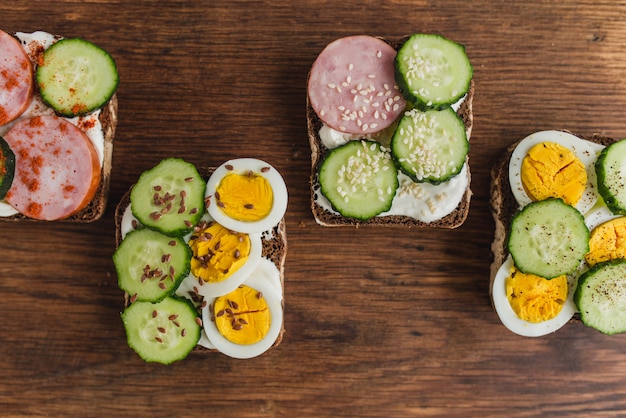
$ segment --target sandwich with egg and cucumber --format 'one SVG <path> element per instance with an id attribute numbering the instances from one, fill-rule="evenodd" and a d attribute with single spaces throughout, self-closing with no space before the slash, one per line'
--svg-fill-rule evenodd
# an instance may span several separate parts
<path id="1" fill-rule="evenodd" d="M 3 87 L 0 93 L 0 220 L 18 221 L 22 220 L 90 222 L 100 218 L 106 209 L 112 165 L 112 149 L 117 123 L 117 90 L 119 79 L 116 65 L 111 55 L 97 45 L 80 38 L 66 38 L 41 31 L 30 33 L 19 32 L 12 34 L 0 31 L 0 83 Z"/>
<path id="2" fill-rule="evenodd" d="M 314 61 L 308 76 L 306 112 L 311 158 L 311 209 L 317 223 L 323 226 L 350 226 L 375 225 L 382 226 L 455 228 L 463 224 L 469 211 L 470 199 L 469 141 L 473 124 L 472 104 L 474 92 L 473 70 L 464 46 L 439 35 L 418 33 L 393 41 L 379 37 L 358 35 L 337 39 L 326 46 Z"/>
<path id="3" fill-rule="evenodd" d="M 536 132 L 510 146 L 492 168 L 491 176 L 490 205 L 495 224 L 495 232 L 492 244 L 493 261 L 490 272 L 490 292 L 492 303 L 501 322 L 512 332 L 522 336 L 536 337 L 555 332 L 569 322 L 580 322 L 607 335 L 626 332 L 626 267 L 626 191 L 623 186 L 626 178 L 626 141 L 598 135 L 580 136 L 564 131 L 551 130 Z"/>
<path id="4" fill-rule="evenodd" d="M 217 168 L 198 169 L 193 164 L 178 158 L 167 158 L 143 173 L 117 205 L 115 214 L 117 247 L 113 257 L 119 285 L 125 296 L 124 310 L 121 315 L 129 346 L 145 361 L 167 364 L 184 359 L 192 351 L 221 353 L 234 358 L 244 359 L 258 356 L 281 343 L 283 335 L 283 300 L 284 266 L 287 250 L 287 241 L 284 217 L 288 199 L 287 189 L 281 174 L 270 164 L 254 158 L 238 158 L 227 161 Z"/>

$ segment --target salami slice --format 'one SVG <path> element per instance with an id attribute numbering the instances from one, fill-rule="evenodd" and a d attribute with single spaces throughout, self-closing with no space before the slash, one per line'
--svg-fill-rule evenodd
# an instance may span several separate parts
<path id="1" fill-rule="evenodd" d="M 391 125 L 404 110 L 406 103 L 394 79 L 394 60 L 397 53 L 390 45 L 375 37 L 361 35 L 341 38 L 329 44 L 319 55 L 313 65 L 309 76 L 308 91 L 310 104 L 323 122 L 335 130 L 353 134 L 369 134 L 377 132 Z"/>
<path id="2" fill-rule="evenodd" d="M 33 118 L 19 120 L 8 132 L 4 138 L 15 154 L 15 174 L 13 183 L 5 198 L 8 203 L 25 216 L 42 220 L 55 220 L 69 217 L 84 208 L 94 196 L 101 178 L 99 159 L 95 147 L 83 132 L 65 119 L 55 116 L 38 116 Z"/>
<path id="3" fill-rule="evenodd" d="M 33 71 L 31 62 L 25 51 L 20 44 L 18 40 L 5 32 L 0 31 L 0 126 L 4 125 L 12 121 L 22 114 L 27 108 L 32 100 L 33 92 Z"/>

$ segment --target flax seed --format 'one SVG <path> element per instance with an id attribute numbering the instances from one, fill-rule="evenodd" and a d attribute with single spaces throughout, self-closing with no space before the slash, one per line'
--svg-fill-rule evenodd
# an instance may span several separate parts
<path id="1" fill-rule="evenodd" d="M 262 167 L 260 171 L 263 173 L 265 173 L 269 171 L 270 169 L 270 167 L 265 166 L 263 167 Z"/>

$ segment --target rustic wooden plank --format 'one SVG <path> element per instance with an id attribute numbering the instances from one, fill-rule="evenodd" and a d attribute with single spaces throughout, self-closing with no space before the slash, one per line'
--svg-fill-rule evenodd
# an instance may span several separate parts
<path id="1" fill-rule="evenodd" d="M 90 39 L 108 49 L 118 62 L 121 78 L 119 95 L 120 112 L 109 206 L 104 218 L 90 225 L 0 223 L 0 316 L 4 319 L 0 335 L 0 411 L 9 416 L 213 415 L 218 416 L 392 416 L 593 414 L 616 415 L 626 412 L 626 337 L 607 337 L 574 322 L 553 335 L 535 339 L 520 338 L 503 329 L 491 308 L 487 290 L 493 225 L 488 204 L 489 167 L 509 144 L 536 130 L 559 128 L 624 137 L 626 6 L 609 0 L 560 2 L 424 1 L 396 0 L 392 2 L 264 1 L 27 1 L 17 0 L 2 6 L 2 29 L 9 32 L 40 30 Z M 289 243 L 285 284 L 285 336 L 280 346 L 258 358 L 242 361 L 216 354 L 194 353 L 182 362 L 166 367 L 144 363 L 127 347 L 119 316 L 123 301 L 111 259 L 114 248 L 113 207 L 141 172 L 168 156 L 179 156 L 201 166 L 214 166 L 232 157 L 253 156 L 272 162 L 285 176 L 291 197 L 286 218 Z M 316 226 L 308 207 L 309 153 L 304 115 L 307 69 L 327 43 L 341 36 L 364 33 L 395 38 L 416 31 L 438 32 L 465 44 L 476 71 L 475 121 L 470 158 L 474 194 L 467 222 L 457 230 L 329 229 Z"/>

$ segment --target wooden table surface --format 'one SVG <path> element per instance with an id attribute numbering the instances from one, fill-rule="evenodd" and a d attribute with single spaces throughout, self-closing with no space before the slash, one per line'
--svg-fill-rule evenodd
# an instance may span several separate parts
<path id="1" fill-rule="evenodd" d="M 88 39 L 107 49 L 117 61 L 121 78 L 118 91 L 120 114 L 114 149 L 112 184 L 105 217 L 91 224 L 0 222 L 0 416 L 196 416 L 225 417 L 540 416 L 544 415 L 611 416 L 626 413 L 626 335 L 606 336 L 573 322 L 554 334 L 536 339 L 518 337 L 503 328 L 489 302 L 488 285 L 494 224 L 489 211 L 489 167 L 509 144 L 537 130 L 565 128 L 578 133 L 626 137 L 626 3 L 607 0 L 557 2 L 545 1 L 316 1 L 232 0 L 160 1 L 154 0 L 14 1 L 0 5 L 0 29 L 8 32 L 40 30 Z M 118 201 L 142 171 L 173 155 L 202 166 L 215 166 L 228 159 L 249 156 L 267 160 L 286 177 L 290 200 L 286 217 L 289 250 L 285 268 L 285 335 L 281 345 L 257 358 L 238 361 L 216 353 L 192 353 L 186 360 L 167 366 L 144 363 L 127 345 L 119 315 L 124 305 L 111 258 L 114 248 L 114 210 Z M 326 44 L 343 35 L 368 34 L 396 38 L 415 32 L 439 33 L 465 44 L 476 73 L 475 120 L 470 153 L 473 197 L 467 222 L 456 230 L 373 228 L 324 228 L 316 224 L 309 209 L 309 153 L 305 116 L 306 78 L 311 64 Z"/>

